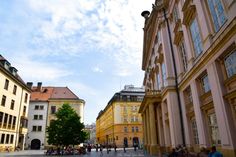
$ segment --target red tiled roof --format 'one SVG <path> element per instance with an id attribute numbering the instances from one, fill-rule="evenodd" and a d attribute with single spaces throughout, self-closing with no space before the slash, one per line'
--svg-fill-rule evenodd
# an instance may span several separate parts
<path id="1" fill-rule="evenodd" d="M 79 99 L 79 97 L 78 97 L 67 87 L 42 87 L 40 91 L 39 91 L 36 86 L 32 87 L 31 99 L 29 100 L 34 101 L 48 101 L 50 99 Z"/>
<path id="2" fill-rule="evenodd" d="M 54 87 L 53 92 L 51 96 L 51 99 L 80 99 L 67 87 Z"/>
<path id="3" fill-rule="evenodd" d="M 37 87 L 33 87 L 32 89 L 31 96 L 30 100 L 33 101 L 48 101 L 48 100 L 51 96 L 53 89 L 53 87 L 42 87 L 41 91 L 39 91 L 38 92 Z"/>

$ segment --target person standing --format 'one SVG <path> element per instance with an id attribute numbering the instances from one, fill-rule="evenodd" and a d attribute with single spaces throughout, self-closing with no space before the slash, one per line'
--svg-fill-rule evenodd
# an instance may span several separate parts
<path id="1" fill-rule="evenodd" d="M 100 144 L 100 156 L 103 156 L 103 146 L 104 145 Z"/>
<path id="2" fill-rule="evenodd" d="M 221 153 L 217 151 L 215 146 L 212 146 L 211 151 L 208 156 L 209 157 L 223 157 L 222 153 Z"/>

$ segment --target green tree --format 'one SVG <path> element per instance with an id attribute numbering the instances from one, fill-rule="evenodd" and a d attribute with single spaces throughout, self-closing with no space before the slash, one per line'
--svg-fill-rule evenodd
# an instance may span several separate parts
<path id="1" fill-rule="evenodd" d="M 80 122 L 80 118 L 73 108 L 68 104 L 63 104 L 63 105 L 56 113 L 56 120 L 51 121 L 50 125 L 47 129 L 48 137 L 47 135 L 48 140 L 48 144 L 50 144 L 60 146 L 64 145 L 62 146 L 76 145 L 82 143 L 86 140 L 87 135 L 86 134 L 83 130 L 84 128 L 84 124 Z"/>

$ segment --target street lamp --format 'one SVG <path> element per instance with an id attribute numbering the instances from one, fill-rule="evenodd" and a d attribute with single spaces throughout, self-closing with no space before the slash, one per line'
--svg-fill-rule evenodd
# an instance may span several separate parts
<path id="1" fill-rule="evenodd" d="M 181 133 L 182 134 L 183 146 L 185 146 L 186 145 L 185 140 L 185 135 L 184 126 L 182 110 L 180 98 L 178 83 L 178 79 L 177 72 L 176 63 L 174 54 L 173 45 L 172 41 L 170 28 L 168 19 L 166 13 L 165 8 L 165 4 L 163 0 L 156 0 L 155 3 L 154 5 L 153 3 L 153 9 L 157 11 L 161 11 L 162 10 L 165 22 L 166 22 L 168 31 L 168 35 L 171 51 L 171 55 L 173 64 L 175 79 L 175 88 L 177 95 L 178 104 L 180 117 Z M 149 15 L 147 11 L 145 11 L 141 14 L 146 20 Z"/>

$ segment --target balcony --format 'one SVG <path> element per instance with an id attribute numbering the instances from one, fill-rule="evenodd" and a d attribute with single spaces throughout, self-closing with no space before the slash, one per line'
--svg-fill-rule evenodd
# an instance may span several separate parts
<path id="1" fill-rule="evenodd" d="M 151 104 L 149 103 L 161 102 L 162 99 L 160 90 L 149 90 L 145 92 L 145 95 L 140 107 L 139 112 L 140 113 L 142 113 L 144 110 L 146 105 Z"/>

